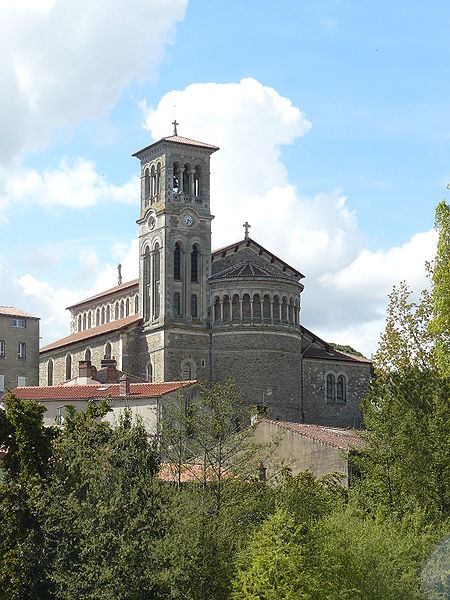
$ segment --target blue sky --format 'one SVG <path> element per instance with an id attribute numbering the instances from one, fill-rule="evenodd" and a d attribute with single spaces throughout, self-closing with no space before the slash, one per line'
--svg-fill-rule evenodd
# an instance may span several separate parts
<path id="1" fill-rule="evenodd" d="M 449 176 L 450 122 L 449 84 L 450 40 L 448 33 L 450 6 L 447 2 L 253 1 L 147 0 L 80 2 L 65 0 L 5 0 L 0 7 L 0 77 L 2 81 L 0 163 L 0 304 L 17 306 L 40 316 L 44 344 L 68 333 L 68 318 L 63 307 L 115 283 L 115 264 L 123 262 L 125 279 L 137 276 L 136 223 L 138 207 L 138 163 L 130 154 L 170 131 L 175 103 L 180 134 L 222 146 L 212 162 L 213 247 L 242 238 L 242 222 L 249 220 L 253 237 L 306 274 L 302 311 L 303 323 L 330 341 L 349 343 L 369 354 L 375 349 L 383 322 L 387 295 L 394 284 L 405 278 L 417 290 L 425 285 L 423 262 L 433 256 L 435 239 L 432 229 L 435 204 L 443 197 Z"/>

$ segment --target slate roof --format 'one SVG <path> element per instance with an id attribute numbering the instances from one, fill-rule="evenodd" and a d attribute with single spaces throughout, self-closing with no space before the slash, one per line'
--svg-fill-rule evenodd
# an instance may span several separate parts
<path id="1" fill-rule="evenodd" d="M 78 332 L 72 334 L 47 345 L 40 349 L 40 353 L 42 353 L 62 347 L 66 345 L 96 337 L 103 334 L 124 329 L 137 324 L 141 321 L 140 317 L 137 315 L 132 315 L 95 327 Z"/>
<path id="2" fill-rule="evenodd" d="M 14 307 L 0 306 L 0 314 L 3 315 L 15 317 L 22 317 L 38 319 L 40 317 L 36 317 L 24 311 Z"/>
<path id="3" fill-rule="evenodd" d="M 260 244 L 251 238 L 247 238 L 213 251 L 211 255 L 211 261 L 226 257 L 224 256 L 232 249 L 236 253 L 240 248 L 253 246 L 258 250 L 258 254 L 262 255 L 266 254 L 270 259 L 270 263 L 278 263 L 282 267 L 282 271 L 285 272 L 289 270 L 299 279 L 304 278 L 303 274 L 275 255 Z"/>
<path id="4" fill-rule="evenodd" d="M 12 391 L 19 399 L 34 400 L 42 402 L 60 400 L 81 400 L 100 399 L 110 397 L 111 400 L 123 400 L 124 396 L 120 396 L 120 384 L 98 383 L 94 384 L 80 385 L 39 386 L 17 387 Z M 153 383 L 130 383 L 130 393 L 126 398 L 135 399 L 156 398 L 168 393 L 196 384 L 196 381 L 177 381 L 173 382 Z"/>
<path id="5" fill-rule="evenodd" d="M 238 278 L 265 278 L 278 279 L 280 278 L 293 281 L 294 278 L 285 273 L 279 271 L 275 269 L 257 264 L 249 260 L 244 260 L 226 269 L 215 274 L 211 278 L 211 280 L 233 279 Z"/>
<path id="6" fill-rule="evenodd" d="M 157 144 L 161 142 L 169 142 L 186 145 L 200 147 L 211 150 L 214 152 L 220 149 L 219 147 L 209 144 L 188 138 L 182 136 L 178 136 L 173 135 L 173 136 L 164 137 L 157 141 L 139 150 L 131 156 L 136 157 L 143 152 L 149 149 Z"/>
<path id="7" fill-rule="evenodd" d="M 339 449 L 348 451 L 352 449 L 360 449 L 364 447 L 364 440 L 358 431 L 354 429 L 322 426 L 320 425 L 300 423 L 262 419 L 264 421 L 272 424 L 283 430 L 290 431 L 294 433 Z"/>
<path id="8" fill-rule="evenodd" d="M 139 279 L 134 279 L 116 286 L 108 289 L 95 295 L 90 297 L 70 306 L 66 307 L 66 309 L 71 309 L 93 301 L 99 299 L 107 297 L 114 294 L 119 291 L 126 290 L 135 286 L 138 287 Z"/>

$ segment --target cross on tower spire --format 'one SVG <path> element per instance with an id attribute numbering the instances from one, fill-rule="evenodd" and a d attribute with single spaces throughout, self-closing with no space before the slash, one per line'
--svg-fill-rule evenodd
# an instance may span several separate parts
<path id="1" fill-rule="evenodd" d="M 249 228 L 252 226 L 246 221 L 243 225 L 243 226 L 245 230 L 245 239 L 248 239 L 249 237 Z"/>
<path id="2" fill-rule="evenodd" d="M 174 118 L 174 121 L 172 123 L 174 127 L 173 134 L 175 136 L 177 136 L 178 135 L 177 130 L 177 125 L 179 125 L 179 124 L 176 120 L 176 118 Z"/>

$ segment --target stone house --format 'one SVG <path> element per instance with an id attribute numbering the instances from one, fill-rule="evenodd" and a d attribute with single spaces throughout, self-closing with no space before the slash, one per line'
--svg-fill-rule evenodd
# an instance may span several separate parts
<path id="1" fill-rule="evenodd" d="M 39 381 L 39 318 L 14 307 L 0 306 L 0 392 L 17 386 L 38 385 Z"/>
<path id="2" fill-rule="evenodd" d="M 344 486 L 348 487 L 351 482 L 353 468 L 351 460 L 351 453 L 363 449 L 364 442 L 359 433 L 354 429 L 321 426 L 313 424 L 298 423 L 275 421 L 267 419 L 260 419 L 255 425 L 255 440 L 258 445 L 262 445 L 266 447 L 270 444 L 274 444 L 274 452 L 262 467 L 266 478 L 276 480 L 284 466 L 289 468 L 293 476 L 301 472 L 309 471 L 317 477 L 321 477 L 327 474 L 337 474 Z"/>
<path id="3" fill-rule="evenodd" d="M 123 283 L 119 268 L 118 285 L 69 307 L 72 334 L 42 348 L 40 352 L 40 385 L 59 385 L 73 376 L 73 365 L 84 359 L 98 366 L 103 358 L 115 357 L 118 368 L 153 382 L 184 380 L 219 381 L 233 378 L 247 404 L 258 406 L 274 419 L 347 427 L 360 426 L 362 421 L 360 406 L 371 372 L 370 360 L 337 351 L 302 325 L 300 316 L 304 274 L 249 237 L 249 223 L 245 223 L 245 238 L 211 252 L 210 160 L 218 147 L 179 136 L 176 132 L 134 153 L 140 162 L 141 185 L 139 216 L 139 278 Z"/>

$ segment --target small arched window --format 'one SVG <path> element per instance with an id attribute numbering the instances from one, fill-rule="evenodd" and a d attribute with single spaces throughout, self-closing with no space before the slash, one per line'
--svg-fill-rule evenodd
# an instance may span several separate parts
<path id="1" fill-rule="evenodd" d="M 153 368 L 151 363 L 149 362 L 147 366 L 147 379 L 149 382 L 153 382 Z"/>
<path id="2" fill-rule="evenodd" d="M 117 320 L 119 319 L 119 303 L 117 302 L 115 303 L 114 312 L 114 319 Z"/>
<path id="3" fill-rule="evenodd" d="M 178 194 L 179 190 L 180 192 L 179 185 L 179 167 L 178 163 L 174 163 L 173 166 L 173 176 L 172 191 L 174 194 Z"/>
<path id="4" fill-rule="evenodd" d="M 197 282 L 198 280 L 198 250 L 197 245 L 194 245 L 192 249 L 191 256 L 191 281 L 193 282 Z"/>
<path id="5" fill-rule="evenodd" d="M 138 314 L 139 310 L 139 302 L 138 295 L 136 295 L 134 299 L 134 310 L 135 314 Z"/>
<path id="6" fill-rule="evenodd" d="M 111 359 L 112 351 L 111 342 L 110 344 L 109 342 L 105 344 L 104 353 L 104 357 L 107 359 Z"/>
<path id="7" fill-rule="evenodd" d="M 72 378 L 72 358 L 70 354 L 69 353 L 66 357 L 65 366 L 65 379 L 68 380 Z"/>
<path id="8" fill-rule="evenodd" d="M 151 168 L 151 196 L 152 198 L 155 196 L 156 192 L 156 175 L 155 168 L 153 165 Z"/>
<path id="9" fill-rule="evenodd" d="M 335 379 L 334 375 L 330 374 L 328 374 L 326 378 L 326 398 L 328 402 L 333 402 L 335 399 Z"/>
<path id="10" fill-rule="evenodd" d="M 125 308 L 125 315 L 128 317 L 130 313 L 130 302 L 128 298 L 127 297 Z"/>
<path id="11" fill-rule="evenodd" d="M 101 310 L 101 324 L 103 325 L 105 322 L 105 307 L 103 306 Z"/>
<path id="12" fill-rule="evenodd" d="M 145 170 L 145 174 L 144 181 L 145 181 L 144 186 L 144 193 L 146 201 L 149 198 L 150 194 L 150 178 L 148 169 Z"/>
<path id="13" fill-rule="evenodd" d="M 336 390 L 336 400 L 339 402 L 346 402 L 346 381 L 344 376 L 343 375 L 339 375 L 337 379 Z"/>
<path id="14" fill-rule="evenodd" d="M 120 318 L 123 318 L 124 316 L 124 301 L 122 300 L 120 304 Z"/>
<path id="15" fill-rule="evenodd" d="M 87 316 L 85 312 L 83 315 L 83 330 L 86 330 L 87 326 Z"/>
<path id="16" fill-rule="evenodd" d="M 181 248 L 179 243 L 178 242 L 175 244 L 174 257 L 174 279 L 176 280 L 180 280 L 181 278 Z"/>
<path id="17" fill-rule="evenodd" d="M 106 323 L 109 323 L 110 321 L 111 314 L 111 310 L 109 305 L 107 305 L 106 310 Z"/>
<path id="18" fill-rule="evenodd" d="M 190 180 L 189 182 L 190 176 L 190 166 L 189 164 L 185 164 L 183 172 L 183 179 L 182 186 L 183 184 L 182 190 L 184 194 L 190 194 Z"/>
<path id="19" fill-rule="evenodd" d="M 96 326 L 99 326 L 100 324 L 100 310 L 101 309 L 97 308 L 96 313 Z"/>
<path id="20" fill-rule="evenodd" d="M 48 362 L 47 371 L 47 385 L 49 386 L 53 386 L 53 367 L 54 369 L 53 361 L 51 358 Z"/>
<path id="21" fill-rule="evenodd" d="M 189 362 L 185 362 L 182 367 L 182 379 L 185 380 L 192 380 L 193 375 L 193 371 L 192 364 Z"/>
<path id="22" fill-rule="evenodd" d="M 85 351 L 85 353 L 84 357 L 85 361 L 91 361 L 91 351 L 88 347 Z"/>
<path id="23" fill-rule="evenodd" d="M 88 316 L 88 329 L 90 329 L 92 325 L 92 318 L 91 311 L 89 311 Z"/>
<path id="24" fill-rule="evenodd" d="M 201 193 L 201 171 L 200 166 L 196 166 L 195 168 L 194 179 L 194 194 L 196 197 L 200 197 Z"/>
<path id="25" fill-rule="evenodd" d="M 78 330 L 79 332 L 82 331 L 82 318 L 81 313 L 78 317 Z"/>
<path id="26" fill-rule="evenodd" d="M 157 164 L 156 175 L 156 188 L 155 192 L 157 196 L 158 195 L 160 194 L 161 180 L 161 164 L 159 163 Z"/>

